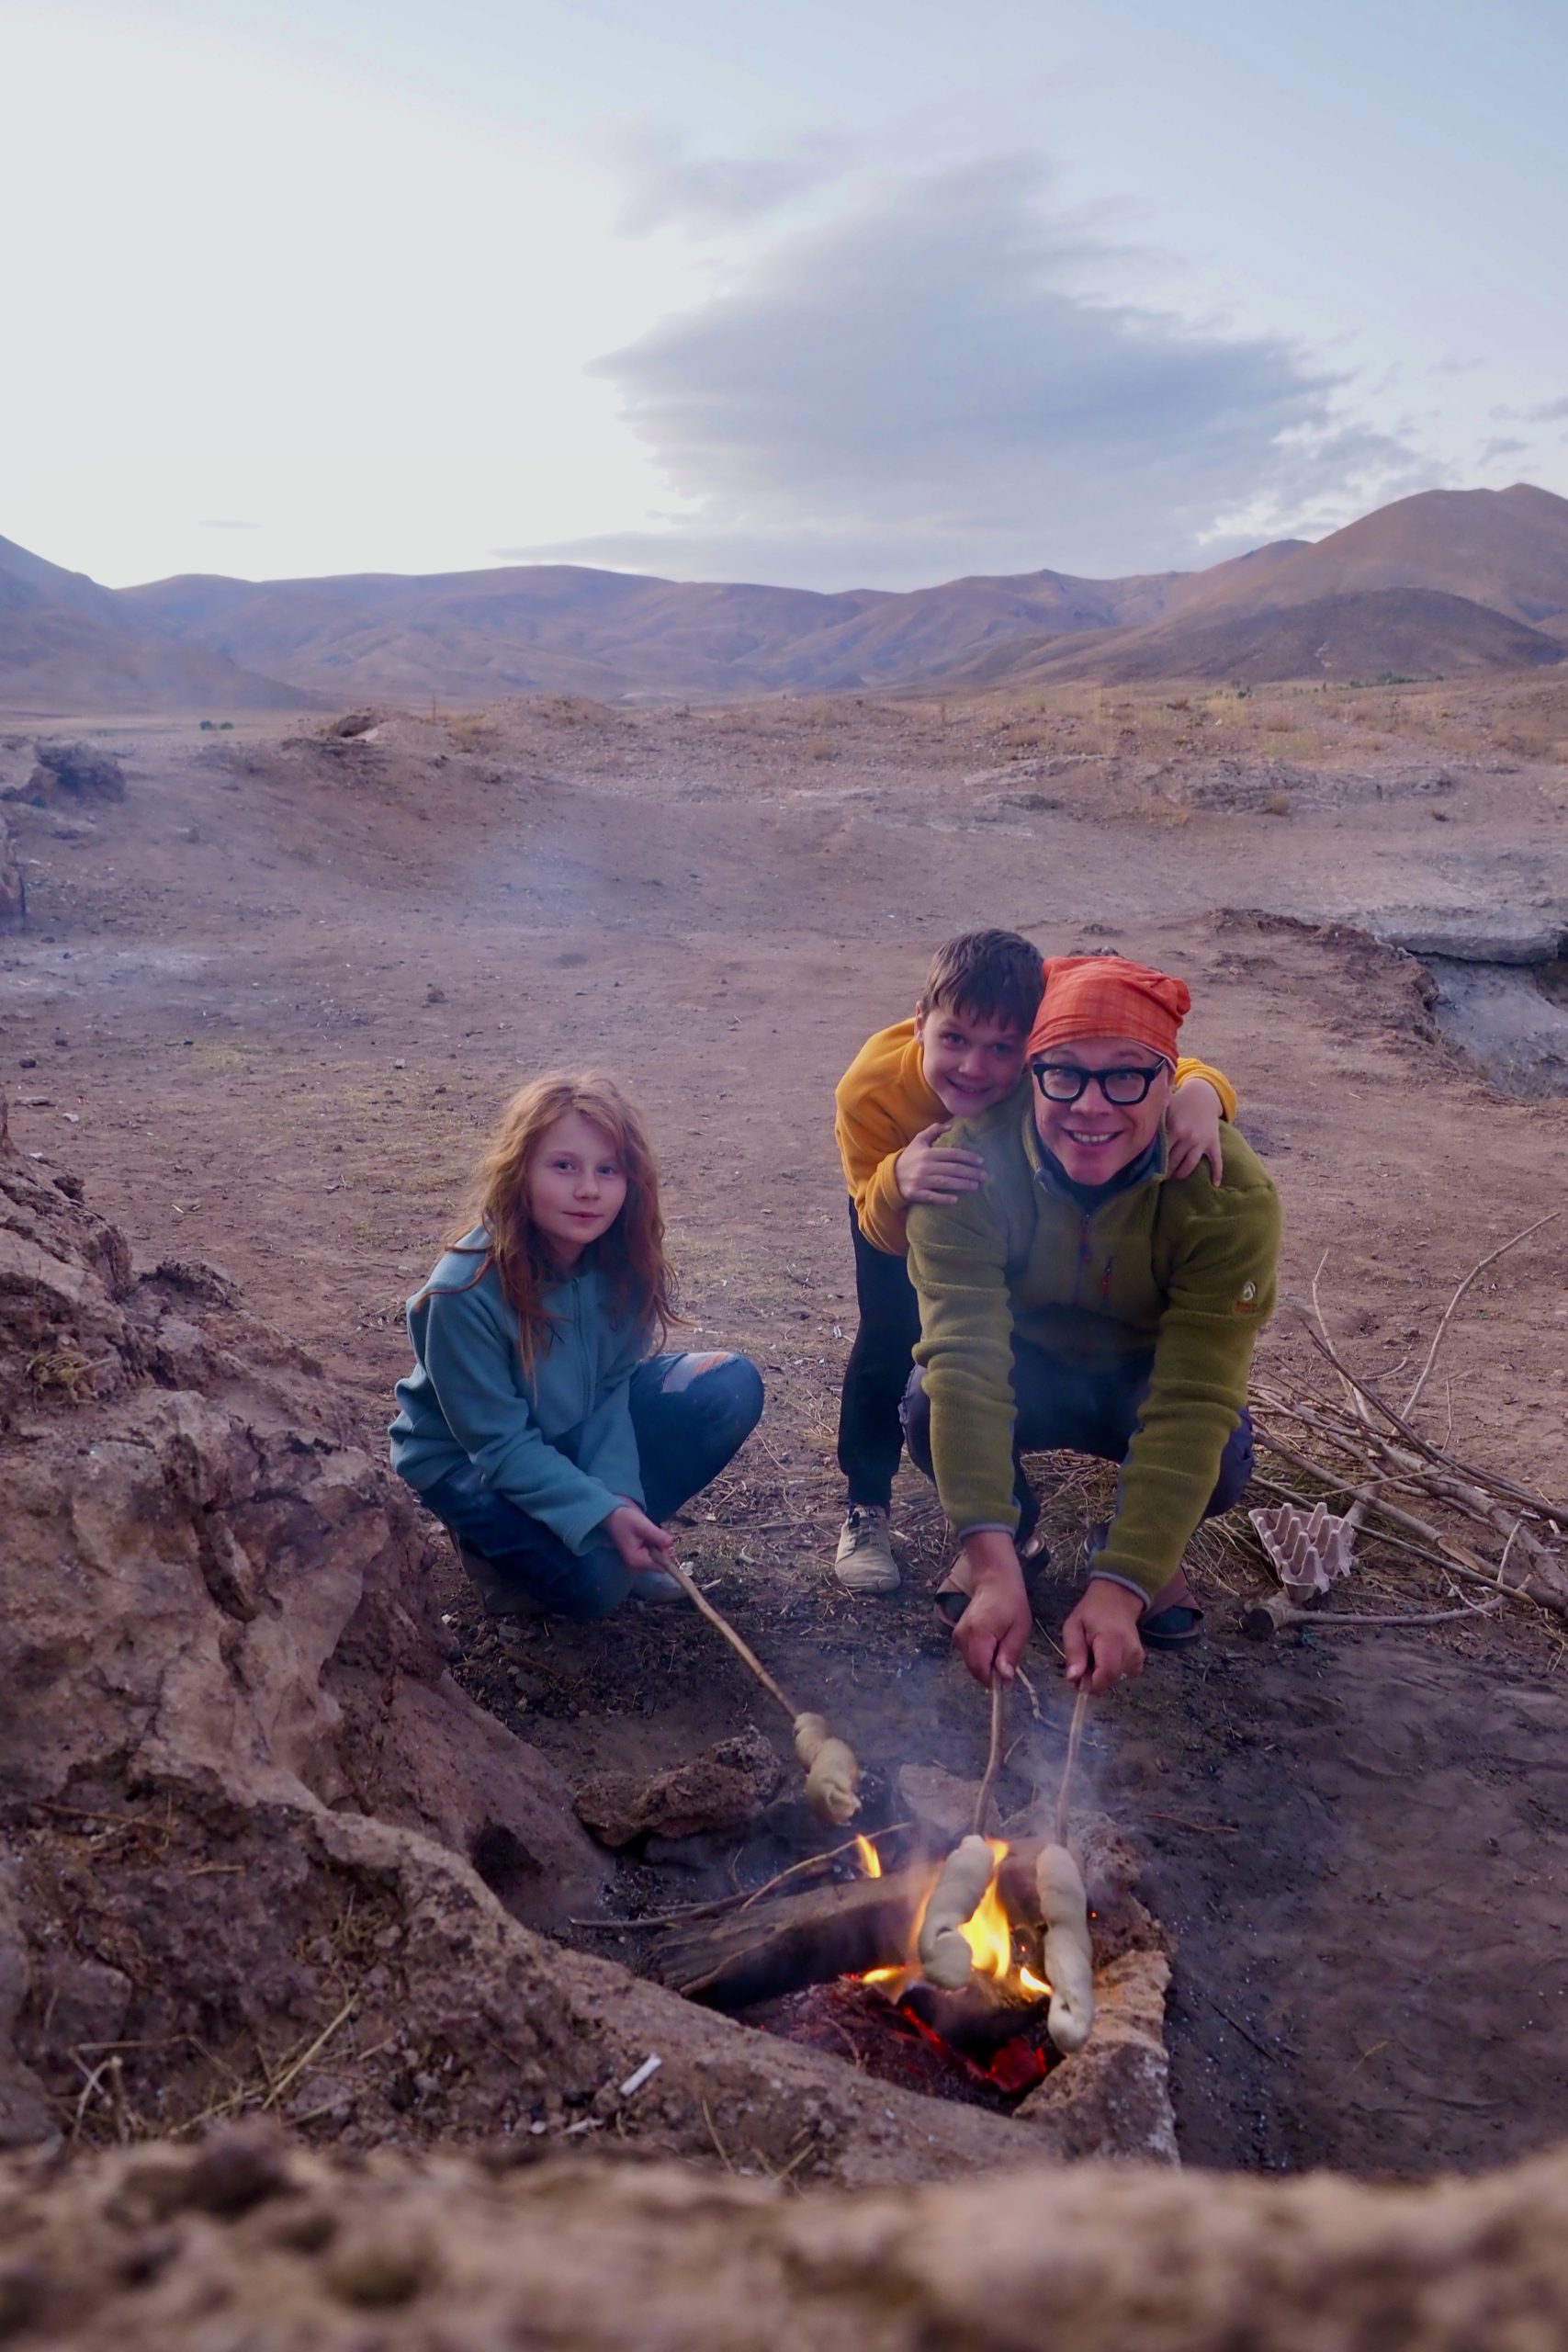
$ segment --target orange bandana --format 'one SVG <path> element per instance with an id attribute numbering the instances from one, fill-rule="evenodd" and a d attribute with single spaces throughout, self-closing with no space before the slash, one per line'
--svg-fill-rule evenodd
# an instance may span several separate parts
<path id="1" fill-rule="evenodd" d="M 1122 956 L 1091 956 L 1047 958 L 1044 962 L 1045 996 L 1027 1045 L 1030 1059 L 1074 1041 L 1096 1038 L 1133 1040 L 1176 1064 L 1179 1026 L 1191 1003 L 1189 989 L 1183 981 Z"/>

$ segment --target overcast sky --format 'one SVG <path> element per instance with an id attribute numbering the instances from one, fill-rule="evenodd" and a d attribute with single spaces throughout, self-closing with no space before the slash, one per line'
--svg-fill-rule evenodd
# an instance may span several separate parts
<path id="1" fill-rule="evenodd" d="M 428 572 L 547 557 L 688 576 L 904 587 L 974 571 L 1120 573 L 1208 562 L 1271 536 L 1319 534 L 1412 489 L 1534 481 L 1568 495 L 1567 7 L 1553 0 L 1 0 L 0 534 L 115 585 L 194 570 L 266 577 L 378 570 Z"/>

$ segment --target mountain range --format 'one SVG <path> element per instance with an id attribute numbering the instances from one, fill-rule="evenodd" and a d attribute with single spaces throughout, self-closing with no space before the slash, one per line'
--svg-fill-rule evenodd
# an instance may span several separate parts
<path id="1" fill-rule="evenodd" d="M 1568 657 L 1568 500 L 1525 483 L 1501 491 L 1427 492 L 1381 508 L 1320 541 L 1281 540 L 1201 571 L 1092 581 L 1047 571 L 1010 577 L 972 577 L 908 593 L 863 590 L 830 594 L 736 583 L 690 583 L 560 564 L 423 576 L 365 575 L 259 582 L 195 574 L 113 592 L 0 538 L 0 706 L 17 711 L 341 708 L 348 700 L 477 702 L 542 691 L 634 701 L 856 690 L 1033 686 L 1068 680 L 1207 682 L 1455 676 L 1555 665 Z"/>

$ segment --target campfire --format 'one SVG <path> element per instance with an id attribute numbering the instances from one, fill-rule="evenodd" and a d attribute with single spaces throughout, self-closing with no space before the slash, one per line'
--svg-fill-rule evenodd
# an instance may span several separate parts
<path id="1" fill-rule="evenodd" d="M 1043 2079 L 1051 2062 L 1043 2030 L 1052 1995 L 1051 1984 L 1040 1973 L 1042 1934 L 1036 1923 L 1018 1923 L 1003 1892 L 1003 1871 L 1013 1852 L 1007 1840 L 988 1838 L 991 1871 L 976 1909 L 953 1929 L 969 1950 L 969 1981 L 957 1989 L 929 1982 L 921 1964 L 921 1939 L 942 1872 L 933 1864 L 908 1951 L 901 1961 L 872 1969 L 852 1981 L 880 1996 L 908 2028 L 971 2076 L 1010 2097 L 1021 2095 Z M 1009 1879 L 1010 1886 L 1027 1885 L 1030 1873 L 1015 1867 Z M 871 1875 L 880 1874 L 880 1864 L 871 1848 Z"/>
<path id="2" fill-rule="evenodd" d="M 793 2040 L 849 2052 L 871 2073 L 942 2096 L 990 2095 L 985 2103 L 1010 2106 L 1043 2078 L 1058 2055 L 1047 2029 L 1049 2019 L 1073 2048 L 1078 2040 L 1064 2028 L 1044 1955 L 1048 1926 L 1041 1891 L 1041 1857 L 1066 1849 L 994 1838 L 964 1839 L 945 1857 L 918 1849 L 886 1865 L 875 1843 L 862 1835 L 845 1851 L 857 1871 L 852 1879 L 772 1899 L 673 1933 L 660 1954 L 661 1973 L 687 1996 Z M 948 1950 L 933 1963 L 931 1951 L 949 1935 L 960 1939 L 963 1961 L 956 1967 Z"/>

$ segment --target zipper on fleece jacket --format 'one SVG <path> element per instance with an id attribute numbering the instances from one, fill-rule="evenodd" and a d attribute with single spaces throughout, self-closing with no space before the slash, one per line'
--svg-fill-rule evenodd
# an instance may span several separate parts
<path id="1" fill-rule="evenodd" d="M 1085 1304 L 1083 1295 L 1085 1273 L 1089 1261 L 1090 1221 L 1089 1215 L 1080 1210 L 1078 1238 L 1075 1274 L 1074 1306 Z"/>

